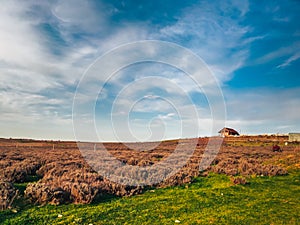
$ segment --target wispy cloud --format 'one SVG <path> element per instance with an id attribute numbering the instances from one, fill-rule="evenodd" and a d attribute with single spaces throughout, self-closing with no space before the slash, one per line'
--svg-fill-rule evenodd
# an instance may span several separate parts
<path id="1" fill-rule="evenodd" d="M 300 46 L 298 40 L 286 41 L 278 47 L 256 52 L 253 60 L 253 45 L 262 41 L 271 40 L 274 34 L 270 32 L 255 33 L 254 26 L 260 26 L 252 22 L 251 11 L 254 6 L 247 1 L 198 2 L 186 3 L 179 7 L 167 7 L 168 12 L 159 11 L 162 15 L 153 19 L 154 14 L 148 10 L 149 15 L 142 15 L 132 7 L 126 8 L 127 3 L 120 3 L 118 7 L 109 2 L 101 1 L 75 1 L 71 3 L 63 0 L 44 2 L 11 0 L 2 2 L 0 12 L 0 101 L 1 122 L 8 127 L 0 134 L 4 136 L 14 135 L 13 123 L 18 124 L 18 135 L 21 135 L 22 125 L 32 127 L 44 124 L 40 129 L 33 129 L 36 135 L 42 134 L 43 126 L 46 134 L 50 135 L 50 130 L 69 127 L 65 136 L 71 137 L 71 112 L 74 93 L 82 75 L 95 59 L 110 50 L 129 42 L 150 39 L 155 39 L 174 42 L 191 50 L 205 61 L 218 79 L 222 88 L 233 77 L 235 72 L 247 66 L 259 65 L 273 62 L 281 72 L 289 66 L 297 63 L 300 57 Z M 194 105 L 202 116 L 200 120 L 204 127 L 209 125 L 211 121 L 208 105 L 203 106 L 195 94 L 203 94 L 203 92 L 187 74 L 175 68 L 171 69 L 157 64 L 137 67 L 131 71 L 125 68 L 111 78 L 98 100 L 104 101 L 105 114 L 120 90 L 125 91 L 115 106 L 115 114 L 122 118 L 124 107 L 145 96 L 133 109 L 134 113 L 142 113 L 149 112 L 155 118 L 174 122 L 178 120 L 170 106 L 162 102 L 162 98 L 168 99 L 178 106 L 185 113 L 183 119 L 191 126 L 196 123 L 188 112 Z M 262 91 L 255 95 L 250 92 L 237 94 L 233 89 L 228 101 L 230 120 L 233 125 L 241 124 L 242 120 L 257 121 L 257 124 L 272 121 L 268 118 L 269 108 L 274 110 L 270 118 L 276 120 L 286 114 L 286 125 L 277 125 L 289 127 L 292 123 L 299 120 L 297 115 L 298 109 L 296 89 L 283 92 Z M 106 77 L 105 73 L 111 71 L 112 67 L 131 60 L 132 54 L 115 55 L 114 60 L 107 60 L 105 66 L 92 72 L 90 79 L 84 84 L 83 93 L 78 93 L 79 97 L 87 103 L 95 100 L 95 96 L 90 96 L 103 85 Z M 273 15 L 270 21 L 288 26 L 295 20 L 296 11 L 292 11 L 288 16 L 282 14 L 283 9 L 278 2 L 273 5 L 259 10 Z M 191 71 L 196 73 L 197 66 L 183 55 L 177 66 L 181 68 L 189 67 Z M 156 50 L 146 45 L 144 49 L 136 50 L 135 54 L 149 53 L 154 55 Z M 210 78 L 203 77 L 201 84 L 208 91 L 215 92 L 210 87 Z M 274 96 L 284 101 L 274 106 L 270 103 Z M 146 76 L 163 79 L 154 79 L 150 82 L 138 82 Z M 135 123 L 137 128 L 149 118 L 139 118 Z M 242 102 L 250 102 L 242 108 L 242 117 L 237 106 Z M 291 36 L 296 39 L 299 32 L 293 28 Z M 126 90 L 122 89 L 131 83 L 139 86 L 132 85 Z M 282 110 L 287 108 L 294 109 L 290 111 Z M 187 96 L 192 96 L 193 103 Z M 276 36 L 280 42 L 280 35 Z M 85 114 L 82 120 L 86 120 Z"/>
<path id="2" fill-rule="evenodd" d="M 265 89 L 259 88 L 261 89 L 250 89 L 237 92 L 238 91 L 233 92 L 228 89 L 225 94 L 226 98 L 227 111 L 228 119 L 227 124 L 241 129 L 245 132 L 260 133 L 270 133 L 275 132 L 288 133 L 292 127 L 292 129 L 300 129 L 296 127 L 300 120 L 299 112 L 300 108 L 299 100 L 300 96 L 300 89 L 296 88 L 287 90 Z"/>
<path id="3" fill-rule="evenodd" d="M 297 52 L 290 57 L 284 62 L 281 64 L 276 67 L 278 68 L 283 68 L 288 66 L 293 62 L 299 59 L 300 57 L 300 52 Z"/>
<path id="4" fill-rule="evenodd" d="M 300 42 L 294 42 L 296 43 L 292 43 L 288 46 L 284 47 L 282 47 L 264 55 L 261 57 L 255 60 L 255 63 L 260 64 L 268 63 L 269 62 L 280 59 L 285 58 L 285 61 L 281 64 L 276 67 L 279 68 L 283 68 L 290 65 L 293 61 L 297 60 L 300 56 L 299 54 L 300 48 Z"/>
<path id="5" fill-rule="evenodd" d="M 231 78 L 233 72 L 243 66 L 245 61 L 248 56 L 248 52 L 249 44 L 255 40 L 253 37 L 245 38 L 245 34 L 251 29 L 247 26 L 241 24 L 245 15 L 249 10 L 247 1 L 235 1 L 231 2 L 223 0 L 221 4 L 212 4 L 203 2 L 185 10 L 182 17 L 178 18 L 178 22 L 172 25 L 162 28 L 160 31 L 161 38 L 170 39 L 192 49 L 210 66 L 217 77 L 223 82 Z M 233 20 L 233 14 L 237 17 Z"/>

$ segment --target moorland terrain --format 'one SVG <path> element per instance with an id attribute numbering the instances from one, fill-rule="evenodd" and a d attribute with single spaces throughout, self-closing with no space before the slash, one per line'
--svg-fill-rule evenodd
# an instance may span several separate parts
<path id="1" fill-rule="evenodd" d="M 143 146 L 148 143 L 136 143 L 137 149 L 132 149 L 121 143 L 104 143 L 105 148 L 122 163 L 134 166 L 146 167 L 161 162 L 174 152 L 178 144 L 187 144 L 191 141 L 196 141 L 195 150 L 184 167 L 162 182 L 157 184 L 142 186 L 127 185 L 112 181 L 96 172 L 86 161 L 79 150 L 76 142 L 54 141 L 43 141 L 20 139 L 0 139 L 0 206 L 2 210 L 0 214 L 0 224 L 22 224 L 26 223 L 41 224 L 167 224 L 175 223 L 194 224 L 299 224 L 300 200 L 300 143 L 287 143 L 288 137 L 277 135 L 258 135 L 254 136 L 226 137 L 223 141 L 220 150 L 210 166 L 204 170 L 198 169 L 209 138 L 162 141 L 152 150 L 143 151 Z M 128 175 L 136 171 L 128 171 Z"/>

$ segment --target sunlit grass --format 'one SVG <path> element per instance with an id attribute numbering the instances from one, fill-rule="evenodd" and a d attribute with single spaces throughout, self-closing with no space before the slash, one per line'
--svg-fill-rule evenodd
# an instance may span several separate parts
<path id="1" fill-rule="evenodd" d="M 242 186 L 242 185 L 233 186 L 228 176 L 211 174 L 207 177 L 202 177 L 196 178 L 195 182 L 191 184 L 178 187 L 173 187 L 155 190 L 150 190 L 138 196 L 119 198 L 109 198 L 103 202 L 86 205 L 80 205 L 44 206 L 40 207 L 36 206 L 28 206 L 16 213 L 9 210 L 0 213 L 0 224 L 111 224 L 175 224 L 175 220 L 180 221 L 180 224 L 300 224 L 300 170 L 292 172 L 287 176 L 269 177 L 257 177 L 249 178 L 250 184 Z"/>

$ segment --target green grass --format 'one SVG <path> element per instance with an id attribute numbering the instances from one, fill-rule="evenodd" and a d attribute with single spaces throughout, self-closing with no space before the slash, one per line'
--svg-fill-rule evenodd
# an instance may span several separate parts
<path id="1" fill-rule="evenodd" d="M 9 210 L 0 213 L 0 224 L 102 224 L 175 224 L 175 220 L 181 221 L 180 224 L 269 224 L 300 224 L 300 170 L 293 171 L 287 176 L 249 178 L 251 184 L 233 186 L 227 176 L 211 174 L 207 177 L 200 177 L 196 179 L 194 183 L 187 186 L 175 187 L 155 190 L 154 192 L 150 190 L 140 195 L 131 197 L 117 198 L 109 198 L 102 202 L 89 205 L 80 205 L 44 206 L 40 207 L 36 206 L 28 206 L 16 213 Z M 58 214 L 62 214 L 62 218 L 58 218 Z"/>
<path id="2" fill-rule="evenodd" d="M 22 183 L 14 183 L 14 187 L 18 189 L 20 194 L 23 195 L 26 188 L 27 184 L 31 182 L 35 182 L 39 180 L 40 178 L 38 176 L 34 175 L 29 175 L 28 177 L 27 175 L 26 182 Z"/>

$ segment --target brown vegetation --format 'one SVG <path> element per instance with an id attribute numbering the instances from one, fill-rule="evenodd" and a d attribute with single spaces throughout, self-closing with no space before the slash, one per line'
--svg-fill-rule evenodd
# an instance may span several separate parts
<path id="1" fill-rule="evenodd" d="M 18 192 L 14 187 L 12 183 L 3 181 L 0 181 L 0 210 L 2 210 L 6 209 L 10 207 L 15 197 L 17 196 Z"/>
<path id="2" fill-rule="evenodd" d="M 28 141 L 24 140 L 9 140 L 1 139 L 0 144 L 0 178 L 2 182 L 0 188 L 2 204 L 4 198 L 7 206 L 16 192 L 11 183 L 27 182 L 32 175 L 40 178 L 37 182 L 28 184 L 24 194 L 33 202 L 41 204 L 48 203 L 52 204 L 73 203 L 90 203 L 96 198 L 109 194 L 120 196 L 127 196 L 139 193 L 143 190 L 143 186 L 127 185 L 113 182 L 99 174 L 89 165 L 85 161 L 75 142 Z M 196 149 L 185 165 L 177 172 L 168 177 L 164 174 L 174 168 L 165 168 L 159 175 L 164 181 L 152 186 L 159 187 L 178 185 L 192 182 L 194 177 L 210 172 L 220 173 L 230 175 L 234 184 L 247 184 L 245 177 L 252 175 L 258 175 L 271 176 L 287 174 L 287 165 L 277 163 L 281 158 L 290 159 L 295 155 L 299 154 L 299 147 L 295 145 L 289 145 L 281 148 L 282 152 L 273 151 L 274 144 L 282 146 L 288 137 L 265 136 L 225 138 L 220 150 L 213 162 L 205 171 L 199 172 L 199 165 L 209 138 L 167 141 L 158 144 L 155 149 L 143 151 L 143 148 L 147 149 L 147 143 L 131 145 L 130 147 L 120 143 L 106 143 L 105 148 L 116 158 L 125 165 L 132 165 L 125 172 L 117 169 L 111 165 L 110 169 L 122 179 L 129 176 L 137 176 L 136 165 L 145 168 L 162 162 L 172 154 L 178 145 L 189 147 L 190 142 L 196 141 Z M 172 161 L 171 165 L 176 165 L 187 156 L 181 151 Z M 145 171 L 139 176 L 150 182 L 158 178 Z M 289 165 L 299 165 L 299 157 L 294 157 Z M 94 157 L 92 151 L 89 156 Z"/>

